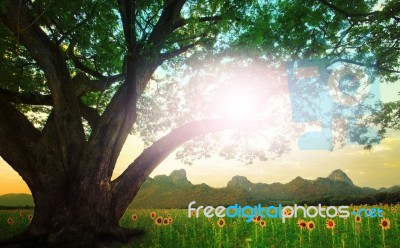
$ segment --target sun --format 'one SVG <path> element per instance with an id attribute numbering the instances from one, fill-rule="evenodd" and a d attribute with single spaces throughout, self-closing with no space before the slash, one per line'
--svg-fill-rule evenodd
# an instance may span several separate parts
<path id="1" fill-rule="evenodd" d="M 206 95 L 204 97 L 217 116 L 229 119 L 238 120 L 246 120 L 257 115 L 262 110 L 261 107 L 269 97 L 269 91 L 271 91 L 271 84 L 270 79 L 264 75 L 267 71 L 267 69 L 256 66 L 247 66 L 243 67 L 239 66 L 225 69 L 223 65 L 219 65 L 223 67 L 219 69 L 212 76 L 210 79 L 200 81 L 204 84 Z"/>
<path id="2" fill-rule="evenodd" d="M 255 114 L 257 106 L 257 100 L 258 96 L 254 92 L 248 91 L 242 91 L 238 89 L 233 90 L 227 90 L 221 94 L 220 102 L 218 107 L 220 111 L 221 116 L 231 119 L 238 120 L 248 119 Z"/>

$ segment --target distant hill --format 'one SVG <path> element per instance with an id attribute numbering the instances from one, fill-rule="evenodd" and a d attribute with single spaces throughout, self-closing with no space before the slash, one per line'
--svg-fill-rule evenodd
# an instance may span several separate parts
<path id="1" fill-rule="evenodd" d="M 278 183 L 266 184 L 268 183 L 253 183 L 243 176 L 236 175 L 228 182 L 226 187 L 220 188 L 214 188 L 204 184 L 194 185 L 188 180 L 184 169 L 179 169 L 172 172 L 169 176 L 165 175 L 158 175 L 153 178 L 149 177 L 142 186 L 130 207 L 135 208 L 186 208 L 189 202 L 195 200 L 197 205 L 210 205 L 214 206 L 225 205 L 225 206 L 237 203 L 242 205 L 251 204 L 291 204 L 298 203 L 335 205 L 350 204 L 361 204 L 365 203 L 372 204 L 382 202 L 396 202 L 400 201 L 400 186 L 376 189 L 364 187 L 359 187 L 353 184 L 352 180 L 342 170 L 336 170 L 331 173 L 325 178 L 319 177 L 314 180 L 308 180 L 299 176 L 286 184 Z M 33 200 L 31 195 L 25 194 L 9 194 L 0 196 L 0 206 L 33 206 Z"/>
<path id="2" fill-rule="evenodd" d="M 332 180 L 335 181 L 340 181 L 345 182 L 350 185 L 354 185 L 352 181 L 342 170 L 338 169 L 336 170 L 334 170 L 327 178 Z"/>
<path id="3" fill-rule="evenodd" d="M 30 207 L 34 206 L 34 204 L 32 196 L 29 194 L 6 194 L 0 196 L 0 206 L 5 207 L 21 207 L 30 206 Z"/>
<path id="4" fill-rule="evenodd" d="M 170 176 L 163 175 L 148 179 L 142 186 L 131 206 L 137 208 L 185 208 L 190 201 L 195 200 L 197 205 L 228 205 L 236 203 L 241 204 L 259 204 L 257 203 L 267 204 L 313 202 L 317 201 L 326 204 L 330 203 L 333 205 L 343 202 L 356 203 L 361 200 L 366 201 L 396 201 L 400 200 L 400 186 L 396 186 L 389 188 L 376 189 L 364 187 L 364 188 L 354 185 L 351 179 L 341 170 L 335 170 L 325 178 L 320 177 L 314 180 L 306 180 L 299 176 L 286 184 L 278 183 L 267 184 L 265 183 L 253 183 L 243 176 L 235 176 L 228 182 L 226 187 L 222 188 L 213 188 L 205 184 L 195 185 L 187 180 L 185 171 L 182 169 L 177 171 L 172 172 Z"/>

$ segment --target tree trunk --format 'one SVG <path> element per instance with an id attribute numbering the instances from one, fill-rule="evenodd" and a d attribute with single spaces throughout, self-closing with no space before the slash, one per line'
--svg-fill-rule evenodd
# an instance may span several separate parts
<path id="1" fill-rule="evenodd" d="M 6 241 L 5 244 L 24 244 L 30 247 L 42 247 L 44 246 L 57 247 L 63 246 L 68 247 L 93 247 L 99 245 L 103 238 L 109 238 L 126 241 L 129 236 L 138 232 L 138 230 L 130 230 L 119 227 L 119 218 L 125 213 L 118 213 L 112 211 L 113 207 L 109 191 L 96 189 L 99 185 L 92 187 L 84 192 L 75 191 L 70 189 L 70 185 L 65 182 L 61 177 L 58 183 L 56 178 L 43 182 L 47 186 L 31 187 L 35 205 L 33 218 L 30 224 L 24 232 L 11 239 Z"/>
<path id="2" fill-rule="evenodd" d="M 128 232 L 119 226 L 119 218 L 116 218 L 117 214 L 110 211 L 112 204 L 110 200 L 110 192 L 103 190 L 100 191 L 93 188 L 85 192 L 78 192 L 78 194 L 71 192 L 65 192 L 70 195 L 67 200 L 61 193 L 50 197 L 45 194 L 40 197 L 35 196 L 35 214 L 31 224 L 27 230 L 26 237 L 31 237 L 36 241 L 40 240 L 47 244 L 56 246 L 72 244 L 84 246 L 91 245 L 100 242 L 100 238 L 108 237 L 117 238 L 122 240 L 126 240 Z"/>
<path id="3" fill-rule="evenodd" d="M 33 218 L 30 224 L 24 232 L 5 242 L 11 244 L 25 244 L 29 246 L 72 247 L 90 247 L 101 246 L 103 239 L 115 239 L 126 242 L 128 237 L 139 232 L 139 230 L 131 230 L 123 228 L 119 226 L 119 219 L 125 212 L 116 212 L 112 198 L 112 193 L 109 187 L 104 187 L 104 185 L 98 184 L 87 187 L 85 191 L 78 189 L 81 187 L 72 187 L 68 181 L 61 177 L 55 178 L 41 173 L 42 182 L 31 188 L 35 205 Z"/>

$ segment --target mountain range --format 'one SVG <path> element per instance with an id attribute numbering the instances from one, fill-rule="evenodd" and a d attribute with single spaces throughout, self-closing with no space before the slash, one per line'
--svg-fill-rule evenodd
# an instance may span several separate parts
<path id="1" fill-rule="evenodd" d="M 130 207 L 135 208 L 186 208 L 188 203 L 192 201 L 196 201 L 196 205 L 209 205 L 213 206 L 224 205 L 229 205 L 237 203 L 242 205 L 257 204 L 289 204 L 296 203 L 341 205 L 339 204 L 359 204 L 364 203 L 373 204 L 381 202 L 395 202 L 400 201 L 400 185 L 395 186 L 388 188 L 375 189 L 366 187 L 357 187 L 352 181 L 342 170 L 335 170 L 326 177 L 319 177 L 314 180 L 308 180 L 299 176 L 286 184 L 278 183 L 253 183 L 243 176 L 236 175 L 228 182 L 226 187 L 220 188 L 213 188 L 204 183 L 195 185 L 188 180 L 184 169 L 180 169 L 172 172 L 169 176 L 165 175 L 158 175 L 153 178 L 149 177 L 142 186 Z M 0 196 L 0 206 L 33 206 L 32 196 L 25 194 L 9 194 Z"/>
<path id="2" fill-rule="evenodd" d="M 400 185 L 387 188 L 376 189 L 365 187 L 357 187 L 352 181 L 342 170 L 336 170 L 330 173 L 327 178 L 319 177 L 314 180 L 308 180 L 298 176 L 294 179 L 286 184 L 278 183 L 253 183 L 243 176 L 235 176 L 228 182 L 226 187 L 220 188 L 214 188 L 204 184 L 193 185 L 187 178 L 185 169 L 173 171 L 169 176 L 161 175 L 150 178 L 144 183 L 131 205 L 131 207 L 140 208 L 147 208 L 151 206 L 154 208 L 164 208 L 168 207 L 179 208 L 186 208 L 188 203 L 192 201 L 196 201 L 196 205 L 209 205 L 213 206 L 224 205 L 229 205 L 237 203 L 242 205 L 251 204 L 307 203 L 342 204 L 348 204 L 361 202 L 366 203 L 371 202 L 400 201 Z"/>

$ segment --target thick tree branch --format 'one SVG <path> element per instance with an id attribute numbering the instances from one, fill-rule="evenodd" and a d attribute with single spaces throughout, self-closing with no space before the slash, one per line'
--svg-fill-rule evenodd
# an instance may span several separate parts
<path id="1" fill-rule="evenodd" d="M 180 48 L 170 52 L 166 53 L 162 53 L 159 58 L 160 60 L 160 64 L 164 61 L 175 57 L 183 53 L 184 53 L 190 49 L 194 47 L 198 44 L 198 42 L 194 42 L 194 43 L 184 46 L 180 47 Z"/>
<path id="2" fill-rule="evenodd" d="M 140 156 L 134 160 L 122 174 L 112 182 L 114 192 L 114 196 L 117 208 L 125 209 L 127 206 L 133 199 L 137 192 L 131 189 L 139 189 L 139 187 L 146 179 L 153 170 L 179 146 L 193 138 L 200 135 L 212 132 L 221 131 L 226 129 L 247 128 L 252 127 L 255 125 L 249 121 L 238 121 L 226 119 L 215 119 L 213 120 L 204 120 L 194 121 L 186 124 L 173 130 L 168 134 L 160 139 L 144 150 Z"/>
<path id="3" fill-rule="evenodd" d="M 141 88 L 150 78 L 157 66 L 148 65 L 144 62 L 136 62 L 133 57 L 128 57 L 126 77 L 124 82 L 119 88 L 112 98 L 103 114 L 100 118 L 97 127 L 93 131 L 89 139 L 88 149 L 81 165 L 85 167 L 85 176 L 92 177 L 92 170 L 100 170 L 104 173 L 97 173 L 101 178 L 100 180 L 106 181 L 110 179 L 117 159 L 124 143 L 137 117 L 136 110 L 137 95 L 141 93 L 144 89 Z M 138 65 L 140 65 L 141 77 L 137 78 L 136 73 Z M 105 153 L 98 155 L 94 154 L 99 150 L 106 151 Z M 90 164 L 101 166 L 89 168 L 85 165 Z M 100 163 L 92 163 L 92 158 L 102 162 Z"/>
<path id="4" fill-rule="evenodd" d="M 319 0 L 319 3 L 320 2 L 331 9 L 347 18 L 357 18 L 358 20 L 365 21 L 369 21 L 383 18 L 383 20 L 391 18 L 399 22 L 400 18 L 395 15 L 399 14 L 400 6 L 400 2 L 396 1 L 385 3 L 386 5 L 382 10 L 369 12 L 367 13 L 353 13 L 349 12 L 330 2 L 326 0 Z"/>
<path id="5" fill-rule="evenodd" d="M 53 104 L 51 95 L 44 95 L 29 93 L 20 93 L 8 90 L 2 89 L 0 89 L 0 97 L 6 100 L 6 101 L 18 104 L 21 103 L 21 104 L 36 105 L 46 105 L 50 106 Z"/>
<path id="6" fill-rule="evenodd" d="M 168 44 L 164 41 L 168 35 L 177 29 L 186 25 L 191 21 L 194 20 L 198 22 L 210 22 L 215 23 L 219 21 L 223 20 L 223 15 L 214 16 L 195 18 L 184 19 L 179 16 L 175 17 L 174 21 L 171 23 L 172 27 L 164 26 L 165 31 L 169 31 L 163 34 L 157 34 L 156 30 L 153 30 L 150 39 L 153 34 L 155 38 L 158 37 L 159 41 L 153 44 Z M 192 48 L 198 44 L 197 40 L 191 44 L 186 45 L 179 48 L 174 51 L 168 53 L 160 54 L 160 59 L 161 64 L 164 60 L 170 59 L 183 53 Z M 175 40 L 169 43 L 174 43 L 179 41 L 189 40 L 207 36 L 207 31 L 203 33 L 196 36 L 191 37 L 187 37 L 183 39 L 179 40 Z"/>
<path id="7" fill-rule="evenodd" d="M 88 144 L 79 167 L 83 168 L 81 177 L 87 185 L 100 182 L 106 182 L 110 181 L 115 164 L 121 150 L 132 127 L 136 120 L 136 104 L 137 98 L 143 91 L 146 84 L 150 79 L 158 65 L 156 62 L 145 59 L 137 61 L 135 56 L 126 56 L 126 64 L 125 80 L 114 95 L 103 114 L 99 119 L 97 126 L 93 130 L 89 139 Z M 105 151 L 99 155 L 99 150 Z M 138 70 L 140 77 L 136 77 Z M 97 176 L 93 177 L 94 173 Z"/>
<path id="8" fill-rule="evenodd" d="M 53 104 L 51 95 L 44 95 L 29 93 L 25 94 L 3 89 L 0 89 L 0 98 L 13 103 L 17 104 L 40 105 L 52 106 Z M 81 116 L 87 120 L 92 129 L 96 127 L 100 117 L 99 113 L 94 109 L 86 105 L 79 101 L 79 105 Z"/>
<path id="9" fill-rule="evenodd" d="M 124 32 L 125 39 L 128 50 L 129 55 L 133 55 L 136 51 L 137 42 L 136 33 L 136 4 L 137 6 L 136 0 L 118 0 L 119 6 L 119 11 L 121 16 Z"/>
<path id="10" fill-rule="evenodd" d="M 176 23 L 181 21 L 180 13 L 184 4 L 185 4 L 186 0 L 171 0 L 167 1 L 161 15 L 158 21 L 154 27 L 149 37 L 149 43 L 154 45 L 157 47 L 164 43 L 166 37 L 174 31 Z"/>
<path id="11" fill-rule="evenodd" d="M 378 13 L 379 13 L 379 11 L 375 11 L 367 13 L 352 13 L 348 12 L 345 10 L 333 4 L 326 0 L 319 0 L 319 2 L 320 2 L 333 10 L 341 14 L 346 17 L 367 17 L 372 16 Z"/>
<path id="12" fill-rule="evenodd" d="M 147 72 L 142 71 L 140 79 L 137 76 L 137 70 L 139 65 L 143 66 L 146 64 L 138 62 L 136 56 L 126 56 L 126 67 L 127 69 L 124 83 L 119 88 L 112 98 L 106 109 L 98 122 L 89 139 L 88 147 L 81 162 L 80 167 L 84 169 L 82 176 L 88 184 L 109 181 L 112 175 L 116 161 L 130 131 L 136 120 L 137 115 L 136 111 L 137 95 L 137 89 L 138 85 L 142 85 L 149 80 L 155 69 Z M 99 150 L 106 151 L 101 154 L 97 154 Z M 146 70 L 152 69 L 151 67 L 147 67 Z M 97 177 L 92 177 L 94 173 Z M 98 170 L 98 173 L 93 172 Z M 94 166 L 87 166 L 88 164 Z"/>
<path id="13" fill-rule="evenodd" d="M 82 87 L 86 93 L 88 91 L 94 92 L 103 91 L 107 89 L 114 83 L 124 80 L 126 76 L 125 74 L 116 74 L 118 75 L 107 76 L 101 79 L 97 80 L 91 80 L 82 84 Z"/>
<path id="14" fill-rule="evenodd" d="M 101 79 L 93 80 L 90 79 L 85 73 L 79 72 L 78 72 L 73 79 L 74 87 L 74 91 L 77 96 L 81 96 L 83 94 L 87 92 L 102 92 L 108 89 L 113 83 L 124 80 L 126 76 L 126 74 L 119 74 L 105 77 Z"/>
<path id="15" fill-rule="evenodd" d="M 33 176 L 30 174 L 33 169 L 34 165 L 32 157 L 35 153 L 34 149 L 36 146 L 41 136 L 40 131 L 36 129 L 28 119 L 13 106 L 8 102 L 2 98 L 0 98 L 0 155 L 10 166 L 24 177 L 24 179 Z"/>
<path id="16" fill-rule="evenodd" d="M 38 25 L 29 14 L 27 2 L 23 0 L 8 0 L 3 12 L 1 18 L 5 25 L 10 29 L 21 44 L 25 46 L 30 53 L 33 59 L 38 62 L 46 77 L 52 97 L 56 122 L 57 132 L 62 150 L 62 161 L 65 167 L 74 170 L 73 166 L 78 163 L 85 141 L 85 137 L 80 115 L 79 110 L 78 101 L 73 88 L 72 80 L 70 76 L 67 64 L 59 48 L 46 34 Z"/>
<path id="17" fill-rule="evenodd" d="M 63 57 L 56 44 L 52 42 L 36 23 L 32 21 L 26 9 L 25 1 L 14 0 L 10 0 L 6 10 L 4 14 L 2 14 L 2 20 L 14 34 L 18 40 L 20 42 L 28 49 L 34 60 L 38 62 L 40 68 L 44 71 L 50 87 L 50 90 L 54 92 L 53 96 L 56 104 L 63 105 L 68 100 L 64 98 L 72 97 L 61 91 L 63 87 L 62 82 L 64 78 L 70 78 L 67 65 Z"/>
<path id="18" fill-rule="evenodd" d="M 111 101 L 93 129 L 88 141 L 87 147 L 80 162 L 80 176 L 82 183 L 82 192 L 86 191 L 88 187 L 92 187 L 100 182 L 104 183 L 110 180 L 115 164 L 123 145 L 136 118 L 136 114 L 135 105 L 129 107 L 127 84 L 124 83 L 118 90 L 113 97 Z M 101 190 L 103 189 L 97 188 L 95 190 Z M 100 153 L 97 151 L 103 151 Z"/>
<path id="19" fill-rule="evenodd" d="M 125 57 L 124 71 L 123 75 L 124 81 L 112 98 L 103 114 L 100 118 L 96 127 L 89 138 L 89 142 L 80 166 L 84 169 L 82 176 L 89 182 L 110 181 L 115 164 L 123 145 L 132 127 L 136 120 L 136 105 L 137 99 L 143 92 L 147 83 L 158 66 L 157 60 L 146 58 L 142 60 L 137 53 L 132 54 L 128 53 Z M 93 171 L 100 171 L 100 173 L 96 173 L 97 178 L 93 178 Z M 106 151 L 98 155 L 99 150 Z M 122 8 L 120 13 L 124 13 Z M 86 165 L 95 165 L 90 167 Z"/>

